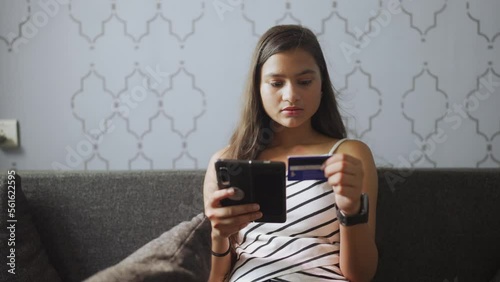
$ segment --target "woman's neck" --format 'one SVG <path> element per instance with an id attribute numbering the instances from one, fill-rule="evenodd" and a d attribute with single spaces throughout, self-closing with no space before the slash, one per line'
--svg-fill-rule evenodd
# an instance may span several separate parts
<path id="1" fill-rule="evenodd" d="M 322 139 L 323 139 L 321 134 L 314 130 L 310 124 L 305 123 L 305 124 L 295 128 L 280 127 L 275 129 L 273 133 L 274 134 L 271 145 L 268 147 L 280 147 L 284 149 L 289 149 L 298 146 L 311 144 L 315 144 Z"/>

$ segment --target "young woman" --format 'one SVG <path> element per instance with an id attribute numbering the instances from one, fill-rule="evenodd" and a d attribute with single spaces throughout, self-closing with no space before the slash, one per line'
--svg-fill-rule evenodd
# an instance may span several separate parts
<path id="1" fill-rule="evenodd" d="M 375 239 L 377 192 L 377 172 L 370 149 L 360 141 L 345 139 L 346 133 L 338 109 L 323 53 L 316 37 L 309 29 L 294 25 L 273 26 L 260 38 L 252 59 L 241 118 L 228 146 L 215 153 L 209 163 L 204 184 L 205 213 L 212 225 L 212 266 L 209 281 L 370 281 L 376 272 L 378 255 Z M 281 224 L 252 222 L 262 216 L 257 204 L 221 207 L 220 201 L 235 194 L 234 189 L 218 189 L 214 163 L 218 158 L 269 160 L 286 162 L 289 155 L 314 155 L 332 153 L 323 166 L 327 181 L 287 181 L 287 221 Z"/>

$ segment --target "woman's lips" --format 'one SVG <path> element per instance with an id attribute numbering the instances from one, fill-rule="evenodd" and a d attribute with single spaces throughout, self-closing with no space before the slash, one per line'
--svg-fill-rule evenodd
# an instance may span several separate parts
<path id="1" fill-rule="evenodd" d="M 296 108 L 286 108 L 282 110 L 283 113 L 288 116 L 295 116 L 300 115 L 303 110 L 304 109 Z"/>

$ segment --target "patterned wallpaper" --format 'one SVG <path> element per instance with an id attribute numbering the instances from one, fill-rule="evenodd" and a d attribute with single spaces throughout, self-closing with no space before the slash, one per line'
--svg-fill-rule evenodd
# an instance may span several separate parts
<path id="1" fill-rule="evenodd" d="M 226 145 L 238 117 L 242 92 L 252 51 L 260 35 L 272 25 L 291 23 L 306 25 L 316 33 L 324 50 L 350 137 L 361 139 L 370 146 L 380 167 L 500 167 L 500 17 L 500 1 L 394 0 L 364 1 L 340 0 L 254 0 L 250 1 L 232 0 L 105 0 L 0 0 L 0 119 L 19 119 L 22 148 L 0 152 L 0 168 L 86 170 L 188 169 L 205 168 L 212 153 Z"/>

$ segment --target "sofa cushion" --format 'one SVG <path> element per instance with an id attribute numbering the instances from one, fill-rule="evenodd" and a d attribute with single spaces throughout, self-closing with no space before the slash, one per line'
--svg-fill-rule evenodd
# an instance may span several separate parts
<path id="1" fill-rule="evenodd" d="M 179 224 L 155 239 L 145 245 L 119 263 L 100 272 L 85 280 L 86 282 L 119 281 L 207 281 L 210 270 L 210 226 L 209 222 L 201 212 L 190 221 L 186 221 Z"/>
<path id="2" fill-rule="evenodd" d="M 37 230 L 32 220 L 28 203 L 21 187 L 21 179 L 19 175 L 15 175 L 15 180 L 7 176 L 0 177 L 0 212 L 2 219 L 0 222 L 0 241 L 2 245 L 0 248 L 0 281 L 61 281 L 56 271 L 50 263 L 41 241 Z M 8 223 L 7 220 L 13 220 Z"/>

